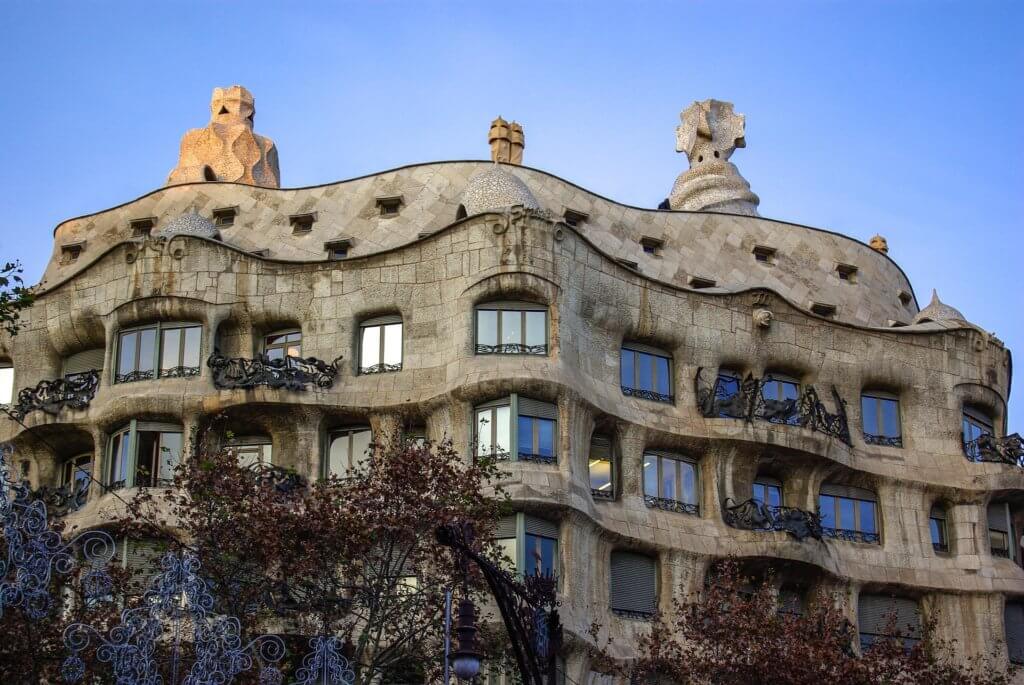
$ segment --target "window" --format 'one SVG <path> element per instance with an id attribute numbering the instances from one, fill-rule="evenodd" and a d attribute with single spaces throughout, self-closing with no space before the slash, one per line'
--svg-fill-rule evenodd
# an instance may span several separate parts
<path id="1" fill-rule="evenodd" d="M 302 335 L 301 330 L 295 329 L 276 331 L 264 337 L 263 350 L 268 360 L 282 360 L 286 358 L 302 358 Z"/>
<path id="2" fill-rule="evenodd" d="M 812 302 L 810 309 L 814 313 L 823 317 L 832 317 L 836 315 L 837 309 L 836 305 L 828 303 L 816 302 Z"/>
<path id="3" fill-rule="evenodd" d="M 76 261 L 84 250 L 86 243 L 84 240 L 79 242 L 69 243 L 61 246 L 61 264 L 65 264 Z"/>
<path id="4" fill-rule="evenodd" d="M 239 466 L 246 468 L 250 468 L 258 466 L 268 466 L 272 464 L 272 442 L 268 436 L 241 436 L 230 439 L 228 446 L 235 452 Z"/>
<path id="5" fill-rule="evenodd" d="M 743 382 L 739 373 L 728 369 L 721 369 L 718 373 L 714 390 L 714 403 L 709 411 L 710 417 L 727 418 L 748 418 L 750 410 L 750 395 L 744 392 Z"/>
<path id="6" fill-rule="evenodd" d="M 66 486 L 71 486 L 71 492 L 77 492 L 80 487 L 88 487 L 88 483 L 91 481 L 92 467 L 92 453 L 85 453 L 69 458 L 63 462 L 61 472 L 61 485 Z M 83 486 L 78 485 L 84 482 Z"/>
<path id="7" fill-rule="evenodd" d="M 932 545 L 934 551 L 940 553 L 947 553 L 949 550 L 946 517 L 946 511 L 941 505 L 932 505 L 929 516 L 929 526 Z"/>
<path id="8" fill-rule="evenodd" d="M 898 292 L 898 298 L 900 302 L 903 306 L 908 306 L 911 302 L 913 298 L 911 294 L 902 290 Z"/>
<path id="9" fill-rule="evenodd" d="M 347 258 L 352 245 L 352 240 L 349 238 L 342 238 L 333 241 L 325 242 L 324 247 L 330 260 L 342 260 Z"/>
<path id="10" fill-rule="evenodd" d="M 563 218 L 566 225 L 573 227 L 579 227 L 589 219 L 589 216 L 585 213 L 567 208 L 564 212 Z"/>
<path id="11" fill-rule="evenodd" d="M 503 554 L 512 565 L 511 571 L 525 575 L 538 575 L 548 577 L 558 577 L 558 527 L 555 523 L 523 513 L 518 513 L 511 516 L 502 517 L 497 524 L 495 538 Z"/>
<path id="12" fill-rule="evenodd" d="M 119 334 L 116 383 L 153 379 L 157 374 L 161 377 L 187 377 L 200 375 L 201 326 L 187 323 L 160 324 L 124 331 Z"/>
<path id="13" fill-rule="evenodd" d="M 147 237 L 151 234 L 152 230 L 155 226 L 157 221 L 157 217 L 149 217 L 132 220 L 129 223 L 129 227 L 132 237 Z"/>
<path id="14" fill-rule="evenodd" d="M 752 251 L 756 261 L 765 264 L 774 264 L 777 250 L 771 247 L 760 245 L 755 245 Z"/>
<path id="15" fill-rule="evenodd" d="M 869 444 L 896 447 L 902 447 L 901 427 L 899 405 L 899 400 L 895 396 L 873 392 L 862 394 L 861 403 L 863 431 L 865 442 Z"/>
<path id="16" fill-rule="evenodd" d="M 514 395 L 477 406 L 475 410 L 475 438 L 478 456 L 488 455 L 503 459 L 515 453 L 518 460 L 546 463 L 555 463 L 557 456 L 557 405 Z"/>
<path id="17" fill-rule="evenodd" d="M 372 439 L 372 433 L 369 428 L 363 427 L 337 429 L 330 433 L 326 475 L 331 476 L 346 477 L 351 470 L 358 467 L 370 456 L 369 452 Z"/>
<path id="18" fill-rule="evenodd" d="M 826 537 L 850 541 L 878 544 L 880 540 L 877 518 L 876 494 L 868 490 L 853 487 L 830 484 L 826 484 L 822 486 L 819 498 L 819 511 L 823 532 Z"/>
<path id="19" fill-rule="evenodd" d="M 763 476 L 759 476 L 753 483 L 752 499 L 770 507 L 780 507 L 782 504 L 782 482 L 773 478 Z"/>
<path id="20" fill-rule="evenodd" d="M 135 596 L 141 595 L 150 589 L 157 575 L 161 573 L 161 559 L 167 551 L 167 543 L 154 539 L 126 539 L 118 546 L 117 552 L 122 568 L 128 572 L 128 596 Z"/>
<path id="21" fill-rule="evenodd" d="M 852 283 L 856 283 L 856 278 L 858 271 L 858 267 L 852 265 L 839 263 L 836 267 L 836 272 L 840 280 Z"/>
<path id="22" fill-rule="evenodd" d="M 645 501 L 648 506 L 699 516 L 698 470 L 696 463 L 684 457 L 656 452 L 645 452 L 643 459 L 643 482 Z"/>
<path id="23" fill-rule="evenodd" d="M 219 228 L 228 227 L 232 226 L 238 213 L 238 206 L 233 207 L 229 207 L 214 209 L 212 213 L 214 225 Z"/>
<path id="24" fill-rule="evenodd" d="M 1012 528 L 1008 504 L 1004 502 L 990 503 L 987 510 L 988 532 L 991 556 L 1014 559 L 1013 549 L 1010 543 L 1012 537 Z"/>
<path id="25" fill-rule="evenodd" d="M 12 403 L 14 396 L 14 372 L 13 363 L 9 362 L 0 362 L 0 404 L 7 405 Z"/>
<path id="26" fill-rule="evenodd" d="M 66 378 L 72 378 L 93 371 L 102 371 L 104 364 L 105 348 L 94 348 L 96 349 L 85 350 L 71 355 L 64 360 L 63 367 L 63 376 Z"/>
<path id="27" fill-rule="evenodd" d="M 909 649 L 919 642 L 922 636 L 921 617 L 918 603 L 910 599 L 880 595 L 862 594 L 858 599 L 858 627 L 861 648 L 866 649 L 876 642 L 894 637 L 890 631 L 895 629 L 904 645 L 905 649 Z"/>
<path id="28" fill-rule="evenodd" d="M 306 233 L 311 232 L 314 224 L 317 220 L 317 214 L 315 213 L 298 214 L 289 216 L 289 222 L 292 227 L 293 233 Z"/>
<path id="29" fill-rule="evenodd" d="M 689 276 L 688 283 L 692 289 L 702 289 L 711 288 L 716 286 L 716 281 L 713 279 L 697 276 Z"/>
<path id="30" fill-rule="evenodd" d="M 592 495 L 595 500 L 613 500 L 616 496 L 611 441 L 607 436 L 595 435 L 591 438 L 589 457 L 589 470 L 590 484 Z"/>
<path id="31" fill-rule="evenodd" d="M 396 196 L 384 197 L 376 197 L 376 204 L 378 208 L 380 216 L 389 217 L 398 215 L 403 203 L 403 198 L 400 194 Z"/>
<path id="32" fill-rule="evenodd" d="M 547 306 L 522 302 L 493 302 L 476 307 L 476 354 L 521 354 L 546 355 L 548 351 L 548 335 Z"/>
<path id="33" fill-rule="evenodd" d="M 800 425 L 799 403 L 800 387 L 796 380 L 785 376 L 774 374 L 768 374 L 762 382 L 761 393 L 764 409 L 764 418 L 774 423 L 780 423 L 790 425 Z"/>
<path id="34" fill-rule="evenodd" d="M 979 440 L 983 436 L 994 436 L 993 422 L 990 416 L 981 410 L 971 407 L 963 407 L 962 428 L 963 444 L 966 455 L 971 459 L 976 461 L 981 459 L 982 455 Z"/>
<path id="35" fill-rule="evenodd" d="M 650 400 L 669 403 L 674 403 L 671 370 L 671 355 L 656 349 L 635 343 L 623 344 L 621 351 L 620 370 L 620 381 L 623 394 Z"/>
<path id="36" fill-rule="evenodd" d="M 112 435 L 108 447 L 108 459 L 107 481 L 111 489 L 126 487 L 159 487 L 168 486 L 172 483 L 175 469 L 180 462 L 183 448 L 183 435 L 181 426 L 132 420 L 129 425 Z"/>
<path id="37" fill-rule="evenodd" d="M 1007 601 L 1004 610 L 1004 629 L 1009 661 L 1015 664 L 1024 664 L 1024 604 L 1020 601 Z"/>
<path id="38" fill-rule="evenodd" d="M 610 610 L 620 617 L 644 620 L 650 620 L 657 611 L 657 567 L 656 560 L 645 555 L 624 551 L 613 551 L 610 560 Z"/>
<path id="39" fill-rule="evenodd" d="M 640 239 L 640 243 L 644 253 L 654 256 L 659 255 L 664 245 L 664 241 L 653 237 L 645 236 Z"/>
<path id="40" fill-rule="evenodd" d="M 780 590 L 778 596 L 778 604 L 777 613 L 781 615 L 787 615 L 797 617 L 803 614 L 803 599 L 804 593 L 800 588 L 784 586 Z"/>
<path id="41" fill-rule="evenodd" d="M 360 323 L 360 351 L 359 374 L 367 374 L 401 371 L 403 362 L 403 329 L 402 320 L 399 315 L 389 315 L 368 320 Z"/>

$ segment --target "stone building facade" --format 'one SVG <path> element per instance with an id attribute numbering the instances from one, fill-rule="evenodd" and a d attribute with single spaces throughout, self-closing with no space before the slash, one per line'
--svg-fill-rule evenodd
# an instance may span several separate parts
<path id="1" fill-rule="evenodd" d="M 356 460 L 369 437 L 399 430 L 510 453 L 508 487 L 518 513 L 501 531 L 521 567 L 557 572 L 567 637 L 565 668 L 572 683 L 600 682 L 581 649 L 593 621 L 626 659 L 654 613 L 704 586 L 717 560 L 734 556 L 752 571 L 773 567 L 782 604 L 797 611 L 815 592 L 833 592 L 869 642 L 883 608 L 928 618 L 968 656 L 1003 650 L 995 665 L 1024 658 L 1024 575 L 1018 538 L 1024 530 L 1024 479 L 1019 438 L 1005 437 L 1012 359 L 1000 341 L 939 300 L 920 311 L 911 285 L 879 236 L 870 245 L 838 233 L 759 217 L 756 197 L 728 158 L 743 141 L 743 120 L 725 103 L 703 101 L 685 110 L 676 140 L 691 162 L 661 210 L 624 206 L 544 172 L 513 163 L 524 147 L 522 129 L 496 122 L 489 137 L 496 160 L 420 164 L 309 188 L 279 189 L 274 143 L 244 130 L 229 137 L 260 141 L 262 161 L 231 164 L 232 142 L 220 148 L 191 131 L 208 149 L 181 150 L 189 170 L 241 168 L 244 179 L 190 180 L 56 226 L 53 253 L 21 334 L 0 344 L 0 353 L 13 369 L 17 422 L 2 427 L 25 477 L 36 487 L 74 485 L 77 469 L 124 489 L 159 485 L 194 430 L 223 413 L 251 459 L 267 459 L 313 478 Z M 116 512 L 118 501 L 95 486 L 70 494 L 68 519 L 77 526 L 97 526 Z M 229 89 L 234 103 L 253 104 L 248 91 Z"/>

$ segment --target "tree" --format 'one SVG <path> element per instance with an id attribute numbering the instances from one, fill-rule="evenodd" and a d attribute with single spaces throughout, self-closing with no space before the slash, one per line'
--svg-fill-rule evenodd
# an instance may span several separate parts
<path id="1" fill-rule="evenodd" d="M 24 286 L 21 275 L 23 270 L 19 261 L 4 263 L 0 270 L 0 327 L 10 335 L 14 336 L 18 333 L 22 325 L 20 318 L 21 311 L 31 306 L 34 299 L 30 289 Z"/>
<path id="2" fill-rule="evenodd" d="M 908 647 L 901 638 L 901 627 L 890 621 L 891 639 L 876 642 L 859 657 L 851 646 L 857 631 L 828 597 L 820 597 L 801 613 L 781 613 L 769 582 L 763 582 L 751 593 L 751 580 L 743 576 L 734 562 L 720 565 L 713 582 L 698 597 L 677 605 L 674 620 L 656 620 L 650 636 L 641 640 L 640 656 L 627 672 L 637 682 L 692 684 L 739 683 L 785 685 L 815 685 L 828 682 L 855 685 L 886 683 L 902 685 L 944 683 L 968 685 L 1003 685 L 1010 682 L 1007 673 L 989 670 L 980 658 L 957 664 L 952 657 L 952 645 L 935 639 L 931 625 L 924 625 L 924 639 Z"/>

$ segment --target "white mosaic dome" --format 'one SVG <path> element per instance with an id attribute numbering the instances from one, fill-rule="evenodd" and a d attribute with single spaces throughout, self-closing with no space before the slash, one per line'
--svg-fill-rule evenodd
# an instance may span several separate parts
<path id="1" fill-rule="evenodd" d="M 219 239 L 219 233 L 211 220 L 194 212 L 190 212 L 176 217 L 163 228 L 153 235 L 160 237 L 171 237 L 177 235 L 189 235 L 212 239 Z"/>
<path id="2" fill-rule="evenodd" d="M 937 291 L 933 289 L 933 295 L 930 303 L 913 318 L 912 324 L 946 321 L 966 321 L 964 315 L 958 310 L 940 301 L 937 294 Z"/>
<path id="3" fill-rule="evenodd" d="M 521 205 L 529 209 L 539 209 L 540 205 L 526 184 L 518 177 L 499 164 L 493 166 L 474 175 L 469 181 L 461 197 L 461 205 L 464 207 L 467 217 L 488 211 L 499 210 L 514 206 Z"/>

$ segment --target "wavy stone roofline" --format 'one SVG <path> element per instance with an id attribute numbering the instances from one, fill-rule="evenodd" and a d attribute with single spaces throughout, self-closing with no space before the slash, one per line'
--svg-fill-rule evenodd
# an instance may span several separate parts
<path id="1" fill-rule="evenodd" d="M 652 280 L 686 287 L 695 278 L 716 281 L 711 291 L 733 293 L 759 287 L 774 291 L 808 311 L 813 300 L 837 306 L 836 320 L 871 327 L 886 327 L 889 320 L 908 322 L 919 309 L 908 277 L 894 260 L 860 241 L 834 231 L 778 220 L 708 211 L 693 212 L 650 209 L 620 203 L 541 170 L 528 167 L 501 166 L 528 184 L 542 207 L 560 216 L 568 208 L 587 216 L 579 232 L 610 258 L 637 263 L 637 270 Z M 455 223 L 461 196 L 471 176 L 494 165 L 481 159 L 408 165 L 332 183 L 289 189 L 272 189 L 227 182 L 189 183 L 161 188 L 109 209 L 64 221 L 55 228 L 55 250 L 40 286 L 48 290 L 94 261 L 98 254 L 130 237 L 129 220 L 156 215 L 159 225 L 189 210 L 210 216 L 215 208 L 241 205 L 235 225 L 223 231 L 224 242 L 245 252 L 270 248 L 269 260 L 277 262 L 325 262 L 324 242 L 343 236 L 354 238 L 350 258 L 388 252 Z M 292 236 L 288 216 L 316 211 L 319 219 L 307 236 Z M 398 217 L 380 217 L 375 198 L 401 195 L 404 204 Z M 753 246 L 764 244 L 777 250 L 777 265 L 757 264 L 752 253 Z M 62 245 L 85 242 L 88 247 L 77 262 L 61 263 Z M 853 263 L 858 269 L 856 285 L 838 279 L 836 265 Z M 645 254 L 639 241 L 646 236 L 663 241 L 662 255 Z"/>

